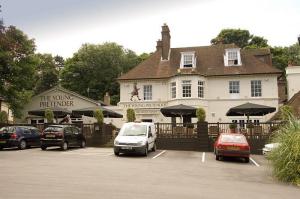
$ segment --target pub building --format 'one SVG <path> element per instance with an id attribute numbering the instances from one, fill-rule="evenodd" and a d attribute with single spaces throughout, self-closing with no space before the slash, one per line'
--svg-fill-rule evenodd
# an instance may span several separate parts
<path id="1" fill-rule="evenodd" d="M 26 104 L 23 110 L 23 118 L 16 122 L 25 122 L 29 124 L 42 124 L 47 122 L 44 116 L 46 109 L 51 109 L 53 112 L 55 117 L 53 122 L 57 123 L 61 122 L 66 116 L 70 116 L 72 123 L 93 123 L 97 121 L 93 118 L 93 114 L 94 110 L 99 109 L 103 111 L 105 123 L 110 123 L 114 122 L 118 124 L 122 122 L 122 115 L 110 109 L 110 102 L 108 94 L 103 98 L 105 102 L 101 101 L 96 101 L 92 99 L 88 98 L 66 89 L 59 86 L 56 86 L 44 92 L 32 97 L 32 98 L 28 104 Z M 111 119 L 114 118 L 114 121 Z"/>
<path id="2" fill-rule="evenodd" d="M 285 97 L 283 91 L 286 84 L 279 83 L 278 79 L 282 78 L 283 72 L 272 66 L 272 62 L 270 49 L 242 49 L 234 44 L 221 44 L 206 46 L 187 47 L 171 48 L 171 38 L 169 26 L 164 24 L 161 31 L 161 39 L 157 41 L 156 50 L 150 57 L 117 79 L 120 85 L 120 101 L 118 104 L 119 110 L 123 110 L 123 115 L 128 107 L 135 110 L 137 120 L 165 123 L 182 122 L 196 122 L 195 115 L 189 118 L 173 117 L 169 114 L 163 114 L 161 110 L 175 107 L 184 109 L 201 107 L 205 109 L 206 115 L 206 120 L 213 123 L 220 122 L 231 122 L 246 123 L 247 116 L 227 116 L 226 114 L 229 109 L 240 105 L 248 103 L 265 106 L 272 107 L 278 110 L 279 102 Z M 251 117 L 252 122 L 264 122 L 269 120 L 275 113 L 271 113 L 264 116 L 258 116 Z"/>

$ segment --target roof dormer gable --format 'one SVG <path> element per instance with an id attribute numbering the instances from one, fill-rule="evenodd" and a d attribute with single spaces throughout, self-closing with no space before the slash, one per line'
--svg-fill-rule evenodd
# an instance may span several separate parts
<path id="1" fill-rule="evenodd" d="M 193 51 L 191 52 L 181 52 L 181 55 L 180 68 L 196 68 L 196 59 L 195 52 Z"/>
<path id="2" fill-rule="evenodd" d="M 242 64 L 241 59 L 240 48 L 231 48 L 229 49 L 225 49 L 224 60 L 224 65 L 227 66 L 241 66 Z"/>

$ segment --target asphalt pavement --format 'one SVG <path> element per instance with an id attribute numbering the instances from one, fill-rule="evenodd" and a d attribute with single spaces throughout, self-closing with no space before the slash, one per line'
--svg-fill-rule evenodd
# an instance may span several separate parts
<path id="1" fill-rule="evenodd" d="M 70 198 L 79 199 L 99 198 L 108 199 L 117 199 L 124 198 L 133 199 L 137 198 L 150 199 L 190 199 L 195 198 L 213 199 L 217 198 L 244 199 L 269 199 L 293 199 L 300 195 L 300 188 L 276 182 L 272 177 L 271 169 L 267 161 L 263 156 L 253 155 L 249 164 L 237 159 L 226 159 L 222 161 L 216 161 L 213 153 L 183 151 L 159 150 L 151 153 L 146 157 L 135 155 L 128 155 L 114 156 L 112 148 L 95 148 L 73 149 L 66 151 L 61 151 L 56 148 L 51 148 L 44 151 L 36 148 L 24 150 L 7 149 L 0 151 L 0 199 L 17 199 L 21 198 L 36 199 L 66 199 Z"/>

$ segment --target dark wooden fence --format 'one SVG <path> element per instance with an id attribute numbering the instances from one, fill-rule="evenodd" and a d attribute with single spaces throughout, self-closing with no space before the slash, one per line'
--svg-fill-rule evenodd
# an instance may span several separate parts
<path id="1" fill-rule="evenodd" d="M 220 133 L 231 132 L 229 127 L 232 123 L 205 123 L 193 123 L 187 124 L 179 123 L 175 124 L 169 123 L 156 123 L 157 141 L 157 147 L 160 149 L 189 150 L 202 151 L 213 151 L 213 144 Z M 251 147 L 251 153 L 257 154 L 261 154 L 263 146 L 268 142 L 274 133 L 283 123 L 261 123 L 258 125 L 248 124 L 246 123 L 242 125 L 238 124 L 237 131 L 245 135 Z M 105 124 L 101 126 L 97 124 L 71 124 L 80 128 L 86 137 L 88 146 L 100 147 L 111 141 L 115 136 L 114 130 L 113 126 Z M 41 130 L 43 130 L 50 124 L 34 124 L 31 126 L 35 126 Z M 0 128 L 9 125 L 18 125 L 27 126 L 31 124 L 0 124 Z"/>
<path id="2" fill-rule="evenodd" d="M 213 145 L 215 141 L 220 133 L 229 133 L 230 129 L 229 126 L 233 123 L 198 123 L 184 124 L 180 123 L 175 125 L 170 123 L 157 123 L 156 127 L 158 139 L 157 138 L 158 148 L 164 149 L 187 150 L 209 151 L 213 151 Z M 246 123 L 242 125 L 237 124 L 237 132 L 245 135 L 250 145 L 251 149 L 251 153 L 256 154 L 261 154 L 264 146 L 270 139 L 276 130 L 283 124 L 281 123 L 262 123 L 255 125 L 252 123 Z"/>

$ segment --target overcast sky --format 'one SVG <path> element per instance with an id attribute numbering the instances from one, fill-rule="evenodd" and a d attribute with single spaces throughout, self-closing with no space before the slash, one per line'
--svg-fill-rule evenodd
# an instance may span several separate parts
<path id="1" fill-rule="evenodd" d="M 239 28 L 249 30 L 252 34 L 265 37 L 272 46 L 286 46 L 296 43 L 297 37 L 300 33 L 300 0 L 183 0 L 68 0 L 1 0 L 2 13 L 0 14 L 4 21 L 5 25 L 14 25 L 25 32 L 29 37 L 35 39 L 38 52 L 56 54 L 66 57 L 71 57 L 83 43 L 102 43 L 108 41 L 115 42 L 138 53 L 155 51 L 156 40 L 160 38 L 161 24 L 168 23 L 171 33 L 171 47 L 200 46 L 209 45 L 211 40 L 224 28 Z"/>

